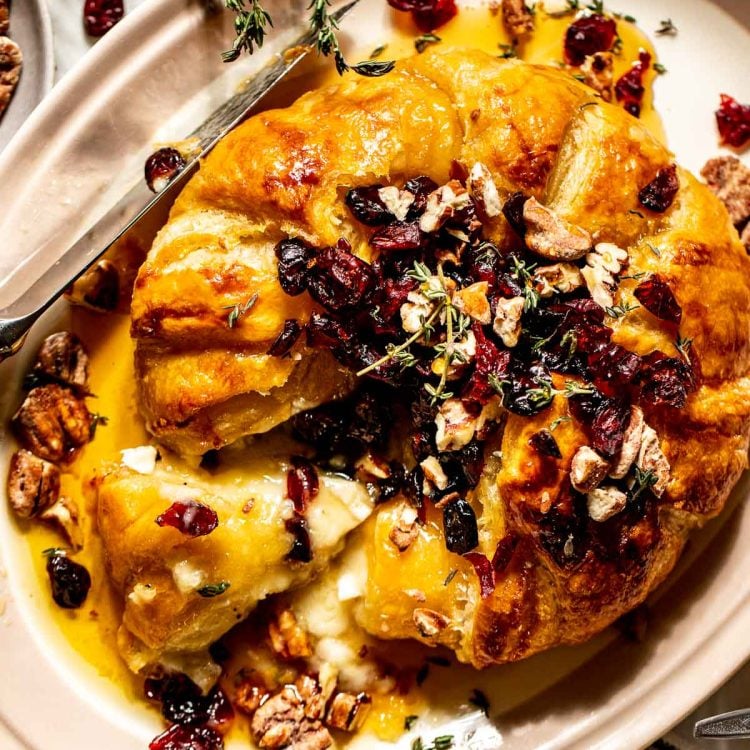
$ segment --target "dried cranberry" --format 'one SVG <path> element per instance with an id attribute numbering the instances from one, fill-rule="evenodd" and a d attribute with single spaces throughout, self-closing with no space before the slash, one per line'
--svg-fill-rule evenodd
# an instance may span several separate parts
<path id="1" fill-rule="evenodd" d="M 634 291 L 634 296 L 647 310 L 660 319 L 679 324 L 682 317 L 682 310 L 667 282 L 659 274 L 655 274 L 651 277 L 640 283 Z"/>
<path id="2" fill-rule="evenodd" d="M 650 66 L 651 56 L 647 51 L 640 51 L 638 60 L 632 64 L 631 68 L 618 79 L 615 85 L 616 100 L 622 102 L 625 109 L 632 115 L 636 117 L 640 116 L 642 102 L 645 91 L 643 83 L 643 76 Z"/>
<path id="3" fill-rule="evenodd" d="M 161 701 L 163 717 L 171 723 L 185 725 L 198 725 L 205 724 L 209 717 L 209 698 L 203 695 L 199 687 L 186 675 L 182 673 L 173 673 L 160 680 L 147 680 L 145 686 L 146 697 Z"/>
<path id="4" fill-rule="evenodd" d="M 415 9 L 412 14 L 414 21 L 421 31 L 428 32 L 438 28 L 446 23 L 458 14 L 458 9 L 455 0 L 429 0 L 429 2 L 424 3 L 422 8 Z"/>
<path id="5" fill-rule="evenodd" d="M 486 336 L 484 330 L 478 323 L 471 327 L 476 339 L 476 348 L 475 369 L 462 392 L 462 398 L 482 404 L 486 403 L 497 393 L 490 383 L 490 379 L 501 381 L 507 377 L 511 359 L 511 354 L 507 349 L 500 350 L 494 342 Z"/>
<path id="6" fill-rule="evenodd" d="M 54 549 L 48 556 L 46 567 L 50 582 L 53 599 L 58 606 L 67 609 L 75 609 L 81 607 L 86 600 L 91 584 L 90 574 L 84 566 L 70 559 L 64 554 Z"/>
<path id="7" fill-rule="evenodd" d="M 531 416 L 549 407 L 553 398 L 553 392 L 551 379 L 546 369 L 540 364 L 529 366 L 520 362 L 515 362 L 503 388 L 503 406 L 510 411 L 521 416 Z"/>
<path id="8" fill-rule="evenodd" d="M 383 284 L 379 292 L 378 297 L 379 308 L 381 317 L 384 321 L 389 321 L 398 313 L 402 305 L 407 301 L 407 297 L 410 291 L 414 291 L 418 286 L 417 280 L 409 277 L 402 277 L 397 279 L 387 278 Z"/>
<path id="9" fill-rule="evenodd" d="M 302 456 L 294 456 L 291 460 L 292 465 L 287 474 L 287 496 L 293 501 L 295 509 L 298 513 L 303 514 L 310 503 L 319 492 L 319 483 L 317 471 L 311 462 Z"/>
<path id="10" fill-rule="evenodd" d="M 83 20 L 86 33 L 91 36 L 101 37 L 123 18 L 124 14 L 124 6 L 122 0 L 85 0 L 83 11 Z"/>
<path id="11" fill-rule="evenodd" d="M 389 464 L 390 473 L 388 477 L 377 481 L 377 487 L 379 492 L 377 502 L 382 503 L 394 497 L 403 490 L 406 480 L 406 473 L 403 465 L 395 461 L 391 461 Z"/>
<path id="12" fill-rule="evenodd" d="M 354 333 L 347 325 L 324 314 L 313 312 L 306 328 L 308 345 L 312 347 L 324 347 L 334 349 L 348 346 L 354 340 Z"/>
<path id="13" fill-rule="evenodd" d="M 383 187 L 380 183 L 369 187 L 352 188 L 347 192 L 345 200 L 346 204 L 355 218 L 360 222 L 368 226 L 379 226 L 391 222 L 395 218 L 385 205 L 379 195 L 379 190 Z"/>
<path id="14" fill-rule="evenodd" d="M 168 526 L 176 529 L 187 536 L 194 537 L 203 536 L 212 532 L 218 526 L 218 517 L 215 511 L 209 507 L 193 500 L 175 501 L 164 513 L 156 517 L 155 521 L 160 527 Z"/>
<path id="15" fill-rule="evenodd" d="M 496 281 L 502 266 L 502 261 L 497 247 L 489 242 L 484 242 L 478 245 L 469 247 L 462 259 L 472 282 L 487 282 L 490 291 L 494 290 Z"/>
<path id="16" fill-rule="evenodd" d="M 478 544 L 478 533 L 476 515 L 470 504 L 464 498 L 460 498 L 448 503 L 443 510 L 443 518 L 446 546 L 449 551 L 459 554 L 464 554 L 475 548 Z"/>
<path id="17" fill-rule="evenodd" d="M 340 240 L 336 247 L 324 248 L 318 255 L 316 265 L 309 277 L 309 292 L 315 300 L 332 312 L 339 312 L 357 306 L 375 286 L 375 275 L 370 265 L 350 252 L 350 245 L 344 240 Z"/>
<path id="18" fill-rule="evenodd" d="M 310 270 L 316 256 L 316 250 L 300 238 L 291 238 L 280 241 L 275 248 L 275 253 L 278 260 L 278 276 L 280 284 L 285 293 L 291 296 L 296 296 L 304 292 L 307 288 Z"/>
<path id="19" fill-rule="evenodd" d="M 286 555 L 286 559 L 292 561 L 307 563 L 312 560 L 312 549 L 310 537 L 306 521 L 301 515 L 295 513 L 293 517 L 285 521 L 285 529 L 293 536 L 291 549 Z"/>
<path id="20" fill-rule="evenodd" d="M 158 150 L 150 155 L 146 161 L 144 169 L 146 182 L 150 190 L 157 193 L 164 189 L 174 176 L 184 169 L 186 162 L 180 152 L 169 146 Z"/>
<path id="21" fill-rule="evenodd" d="M 435 191 L 438 187 L 437 183 L 429 177 L 423 175 L 411 179 L 405 183 L 404 189 L 416 196 L 409 210 L 408 218 L 414 218 L 424 211 L 429 194 Z"/>
<path id="22" fill-rule="evenodd" d="M 503 537 L 498 543 L 492 559 L 492 567 L 496 573 L 502 573 L 509 565 L 513 555 L 520 540 L 516 533 L 510 532 Z"/>
<path id="23" fill-rule="evenodd" d="M 349 418 L 347 413 L 341 408 L 341 403 L 333 402 L 308 411 L 299 413 L 292 417 L 291 423 L 294 437 L 313 446 L 320 455 L 327 455 L 340 451 L 344 448 L 348 434 Z"/>
<path id="24" fill-rule="evenodd" d="M 525 236 L 526 228 L 523 213 L 524 206 L 528 198 L 522 192 L 516 192 L 508 197 L 503 206 L 502 211 L 511 228 L 521 237 Z"/>
<path id="25" fill-rule="evenodd" d="M 659 169 L 654 179 L 641 190 L 638 195 L 640 203 L 646 208 L 652 211 L 662 213 L 670 207 L 679 189 L 679 182 L 676 170 L 676 165 L 673 164 L 667 167 Z"/>
<path id="26" fill-rule="evenodd" d="M 301 334 L 302 328 L 299 322 L 295 319 L 289 319 L 285 321 L 282 331 L 269 348 L 267 354 L 271 356 L 281 357 L 287 354 L 296 342 Z"/>
<path id="27" fill-rule="evenodd" d="M 722 144 L 740 148 L 744 147 L 750 140 L 750 105 L 743 105 L 729 95 L 722 94 L 719 108 L 715 113 L 718 128 Z"/>
<path id="28" fill-rule="evenodd" d="M 479 581 L 480 587 L 480 595 L 482 599 L 485 599 L 493 593 L 495 588 L 495 571 L 492 565 L 485 555 L 475 552 L 469 552 L 463 556 L 473 565 Z"/>
<path id="29" fill-rule="evenodd" d="M 630 410 L 627 404 L 617 401 L 609 401 L 595 416 L 590 426 L 591 438 L 591 447 L 606 458 L 612 458 L 619 452 L 622 446 L 625 430 L 630 420 Z"/>
<path id="30" fill-rule="evenodd" d="M 581 560 L 586 552 L 587 530 L 587 523 L 588 515 L 585 497 L 569 489 L 567 495 L 562 495 L 547 513 L 541 514 L 538 520 L 539 534 L 539 541 L 542 546 L 559 566 L 564 568 L 572 565 Z"/>
<path id="31" fill-rule="evenodd" d="M 174 725 L 151 741 L 149 745 L 149 750 L 224 750 L 224 744 L 220 735 L 209 727 L 201 726 L 186 726 Z"/>
<path id="32" fill-rule="evenodd" d="M 364 447 L 384 447 L 387 441 L 388 431 L 391 421 L 391 413 L 383 397 L 379 397 L 375 393 L 363 391 L 354 401 L 349 429 L 349 439 L 356 441 Z"/>
<path id="33" fill-rule="evenodd" d="M 669 357 L 660 352 L 656 351 L 644 358 L 644 362 L 639 377 L 641 384 L 641 397 L 648 403 L 655 406 L 664 405 L 676 408 L 683 408 L 686 402 L 688 393 L 693 387 L 693 381 L 691 369 L 683 360 Z"/>
<path id="34" fill-rule="evenodd" d="M 545 429 L 534 433 L 529 439 L 529 445 L 539 454 L 543 456 L 559 459 L 562 457 L 559 447 L 554 437 L 550 431 Z"/>
<path id="35" fill-rule="evenodd" d="M 591 347 L 587 362 L 596 386 L 609 395 L 614 395 L 623 387 L 633 382 L 639 371 L 641 360 L 639 356 L 619 345 L 609 342 L 607 343 L 599 343 Z"/>
<path id="36" fill-rule="evenodd" d="M 383 227 L 372 235 L 370 239 L 370 245 L 374 248 L 381 251 L 398 251 L 418 249 L 422 243 L 422 236 L 417 221 L 397 221 Z"/>
<path id="37" fill-rule="evenodd" d="M 584 62 L 586 57 L 592 55 L 597 52 L 610 50 L 614 42 L 617 34 L 617 27 L 615 21 L 599 14 L 594 13 L 589 15 L 583 15 L 572 22 L 566 31 L 564 45 L 565 58 L 567 63 L 574 66 L 581 66 Z"/>

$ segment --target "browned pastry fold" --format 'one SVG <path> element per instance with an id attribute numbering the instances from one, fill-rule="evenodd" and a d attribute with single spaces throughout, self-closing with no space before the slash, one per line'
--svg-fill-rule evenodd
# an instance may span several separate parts
<path id="1" fill-rule="evenodd" d="M 131 307 L 143 410 L 154 436 L 186 453 L 199 453 L 247 433 L 266 430 L 299 409 L 334 397 L 350 387 L 351 378 L 298 343 L 293 359 L 268 358 L 264 353 L 289 317 L 305 323 L 313 307 L 308 296 L 286 297 L 277 281 L 273 245 L 282 238 L 298 235 L 321 247 L 345 237 L 359 256 L 371 260 L 367 230 L 346 211 L 344 189 L 374 183 L 392 184 L 424 173 L 443 185 L 454 161 L 486 164 L 502 194 L 520 189 L 603 241 L 628 250 L 630 274 L 656 272 L 669 282 L 684 313 L 679 335 L 691 339 L 698 384 L 683 410 L 652 407 L 644 411 L 672 468 L 667 488 L 637 523 L 608 524 L 606 533 L 591 520 L 572 530 L 555 516 L 554 508 L 565 500 L 572 457 L 586 438 L 574 421 L 563 422 L 555 433 L 563 458 L 552 465 L 530 450 L 528 436 L 568 413 L 565 399 L 558 396 L 550 409 L 530 418 L 509 415 L 481 481 L 470 499 L 479 520 L 479 551 L 491 560 L 501 539 L 506 545 L 494 593 L 483 599 L 470 561 L 447 551 L 438 512 L 431 510 L 414 543 L 401 552 L 390 539 L 398 508 L 395 502 L 380 506 L 357 538 L 367 549 L 368 581 L 357 619 L 371 633 L 388 638 L 409 637 L 454 648 L 460 659 L 478 666 L 519 659 L 555 645 L 583 641 L 644 600 L 673 568 L 690 530 L 719 513 L 746 463 L 750 425 L 750 263 L 722 203 L 689 173 L 678 169 L 680 189 L 672 207 L 660 214 L 639 210 L 638 193 L 674 157 L 636 120 L 616 106 L 592 99 L 591 91 L 560 70 L 495 59 L 474 50 L 433 51 L 399 63 L 395 71 L 381 79 L 346 79 L 338 86 L 308 93 L 287 109 L 261 113 L 238 128 L 218 146 L 182 193 L 139 274 Z M 641 308 L 613 322 L 613 341 L 643 355 L 658 350 L 674 355 L 674 329 Z M 503 216 L 486 223 L 484 232 L 502 248 L 514 241 Z M 257 294 L 257 302 L 229 329 L 227 309 Z M 424 627 L 424 609 L 441 615 L 444 627 Z M 570 535 L 581 551 L 573 561 L 562 552 Z M 631 293 L 636 281 L 623 279 L 621 288 Z"/>

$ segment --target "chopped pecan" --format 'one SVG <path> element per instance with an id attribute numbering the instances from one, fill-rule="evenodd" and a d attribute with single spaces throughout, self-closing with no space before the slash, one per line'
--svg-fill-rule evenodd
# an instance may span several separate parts
<path id="1" fill-rule="evenodd" d="M 420 463 L 422 469 L 426 480 L 431 487 L 435 487 L 439 489 L 445 489 L 448 484 L 448 478 L 438 460 L 433 456 L 429 456 Z"/>
<path id="2" fill-rule="evenodd" d="M 49 461 L 56 462 L 68 462 L 74 457 L 77 450 L 90 440 L 92 418 L 83 400 L 75 396 L 71 391 L 56 384 L 51 384 L 32 389 L 11 421 L 21 443 L 34 454 Z"/>
<path id="3" fill-rule="evenodd" d="M 431 315 L 434 309 L 434 303 L 419 291 L 410 291 L 407 296 L 407 301 L 400 306 L 400 315 L 402 323 L 402 328 L 408 333 L 415 333 L 421 329 L 424 321 Z"/>
<path id="4" fill-rule="evenodd" d="M 8 496 L 11 506 L 16 514 L 24 518 L 29 518 L 51 506 L 58 500 L 60 489 L 60 472 L 55 465 L 22 449 L 13 454 L 10 464 L 8 479 Z"/>
<path id="5" fill-rule="evenodd" d="M 627 497 L 625 493 L 613 486 L 607 486 L 594 489 L 586 495 L 588 512 L 592 520 L 599 523 L 606 521 L 622 511 L 626 507 L 627 501 Z"/>
<path id="6" fill-rule="evenodd" d="M 269 698 L 256 710 L 251 723 L 251 732 L 254 740 L 260 748 L 284 748 L 288 750 L 324 750 L 332 745 L 332 737 L 322 722 L 326 702 L 320 700 L 321 693 L 318 686 L 317 692 L 310 682 L 317 686 L 314 680 L 306 677 L 299 679 L 295 685 L 286 685 L 276 694 Z"/>
<path id="7" fill-rule="evenodd" d="M 422 232 L 429 233 L 435 232 L 449 219 L 454 216 L 456 212 L 468 207 L 471 203 L 471 196 L 463 185 L 458 180 L 453 180 L 429 194 L 425 210 L 420 219 L 419 227 Z"/>
<path id="8" fill-rule="evenodd" d="M 88 377 L 89 357 L 82 343 L 76 335 L 70 332 L 65 331 L 52 334 L 45 339 L 38 352 L 32 371 L 35 378 L 55 381 L 69 386 L 82 392 L 86 391 L 88 383 Z"/>
<path id="9" fill-rule="evenodd" d="M 275 617 L 269 622 L 268 628 L 270 641 L 273 651 L 285 660 L 309 657 L 312 652 L 307 634 L 299 624 L 293 612 L 289 609 L 284 609 L 276 613 Z"/>
<path id="10" fill-rule="evenodd" d="M 511 298 L 498 298 L 493 325 L 493 330 L 501 339 L 506 347 L 512 348 L 517 345 L 521 332 L 521 319 L 525 302 L 523 297 L 520 296 Z"/>
<path id="11" fill-rule="evenodd" d="M 642 440 L 643 431 L 645 423 L 642 409 L 635 405 L 631 407 L 630 416 L 630 420 L 624 434 L 622 447 L 611 468 L 609 476 L 615 479 L 620 479 L 626 476 L 631 468 L 639 453 Z"/>
<path id="12" fill-rule="evenodd" d="M 488 168 L 482 162 L 476 162 L 473 166 L 468 176 L 467 182 L 467 186 L 472 196 L 477 204 L 488 218 L 492 218 L 500 215 L 502 211 L 502 204 L 496 184 Z"/>
<path id="13" fill-rule="evenodd" d="M 434 610 L 420 607 L 413 610 L 413 621 L 417 629 L 422 636 L 426 638 L 432 638 L 436 636 L 448 626 L 449 620 L 446 616 Z"/>
<path id="14" fill-rule="evenodd" d="M 571 463 L 570 478 L 572 486 L 579 492 L 588 493 L 598 486 L 605 477 L 609 469 L 609 463 L 591 448 L 585 445 L 579 448 L 574 455 Z"/>
<path id="15" fill-rule="evenodd" d="M 701 175 L 706 181 L 709 187 L 725 205 L 735 226 L 740 227 L 750 219 L 750 168 L 746 167 L 736 156 L 728 155 L 710 159 L 701 170 Z"/>
<path id="16" fill-rule="evenodd" d="M 369 482 L 376 480 L 387 479 L 391 474 L 391 469 L 388 463 L 385 459 L 374 455 L 370 452 L 366 452 L 355 464 L 356 477 L 362 481 Z"/>
<path id="17" fill-rule="evenodd" d="M 66 297 L 71 303 L 104 311 L 112 311 L 117 309 L 120 298 L 120 273 L 116 265 L 108 259 L 101 259 L 70 285 L 66 292 Z"/>
<path id="18" fill-rule="evenodd" d="M 407 503 L 402 503 L 398 510 L 394 523 L 389 534 L 389 539 L 396 547 L 400 552 L 404 551 L 414 542 L 418 535 L 419 531 L 417 522 L 418 514 L 415 508 Z"/>
<path id="19" fill-rule="evenodd" d="M 658 435 L 655 430 L 646 424 L 643 429 L 642 440 L 637 460 L 637 466 L 643 471 L 651 471 L 656 479 L 651 489 L 654 494 L 660 497 L 666 489 L 670 478 L 671 468 L 668 460 L 661 449 Z"/>
<path id="20" fill-rule="evenodd" d="M 551 210 L 532 197 L 523 204 L 523 218 L 526 229 L 525 240 L 529 249 L 541 256 L 553 260 L 562 260 L 567 261 L 576 260 L 584 256 L 593 246 L 591 235 L 587 231 L 564 220 Z"/>
<path id="21" fill-rule="evenodd" d="M 247 714 L 252 715 L 266 699 L 270 692 L 264 680 L 255 671 L 248 673 L 243 669 L 240 675 L 240 679 L 236 687 L 234 695 L 233 705 L 240 710 Z"/>
<path id="22" fill-rule="evenodd" d="M 326 725 L 332 728 L 348 732 L 357 731 L 362 725 L 371 705 L 372 700 L 367 693 L 362 692 L 356 695 L 350 693 L 340 692 L 335 694 L 327 713 L 325 721 Z"/>
<path id="23" fill-rule="evenodd" d="M 600 51 L 586 57 L 582 66 L 581 71 L 584 77 L 584 83 L 596 91 L 604 101 L 611 102 L 614 95 L 614 57 L 612 52 L 604 51 Z"/>
<path id="24" fill-rule="evenodd" d="M 569 263 L 559 263 L 546 266 L 542 266 L 534 271 L 533 280 L 535 290 L 543 298 L 548 298 L 557 293 L 562 294 L 569 294 L 584 285 L 584 279 L 578 267 Z"/>
<path id="25" fill-rule="evenodd" d="M 614 276 L 619 273 L 623 264 L 628 260 L 628 252 L 611 243 L 598 243 L 593 252 L 586 255 L 586 265 L 581 271 L 588 289 L 594 301 L 602 307 L 606 308 L 612 306 L 614 301 L 614 293 L 617 286 Z"/>
<path id="26" fill-rule="evenodd" d="M 18 83 L 21 71 L 23 59 L 20 47 L 16 43 L 6 36 L 0 36 L 0 113 L 2 113 L 7 107 Z"/>
<path id="27" fill-rule="evenodd" d="M 478 426 L 478 419 L 467 411 L 466 407 L 460 399 L 451 398 L 442 403 L 435 418 L 435 423 L 437 427 L 436 436 L 436 445 L 439 451 L 449 451 L 458 450 L 468 444 L 474 436 Z"/>
<path id="28" fill-rule="evenodd" d="M 51 526 L 61 534 L 76 551 L 83 547 L 83 532 L 79 523 L 79 511 L 76 502 L 70 498 L 61 496 L 54 504 L 39 514 L 38 518 Z"/>
<path id="29" fill-rule="evenodd" d="M 532 33 L 534 28 L 533 15 L 529 8 L 526 5 L 524 0 L 502 0 L 501 7 L 504 25 L 511 37 L 515 39 Z"/>
<path id="30" fill-rule="evenodd" d="M 408 213 L 409 209 L 414 202 L 415 198 L 414 194 L 406 190 L 401 190 L 396 186 L 386 186 L 378 190 L 378 196 L 390 213 L 394 215 L 398 221 L 404 221 Z"/>

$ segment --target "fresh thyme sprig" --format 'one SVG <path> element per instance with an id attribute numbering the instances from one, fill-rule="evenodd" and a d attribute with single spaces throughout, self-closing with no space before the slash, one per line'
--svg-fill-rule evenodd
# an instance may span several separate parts
<path id="1" fill-rule="evenodd" d="M 226 319 L 227 325 L 230 329 L 234 327 L 240 317 L 248 312 L 256 304 L 259 294 L 255 293 L 244 303 L 239 303 L 222 307 L 225 310 L 231 310 Z"/>
<path id="2" fill-rule="evenodd" d="M 434 33 L 424 33 L 415 39 L 414 46 L 417 52 L 421 54 L 428 46 L 440 43 L 442 39 Z"/>
<path id="3" fill-rule="evenodd" d="M 635 482 L 631 490 L 630 503 L 635 500 L 644 492 L 656 484 L 658 480 L 653 470 L 644 470 L 636 466 L 635 469 Z"/>
<path id="4" fill-rule="evenodd" d="M 693 341 L 691 338 L 684 338 L 678 334 L 677 338 L 674 343 L 675 348 L 682 356 L 686 360 L 690 363 L 690 359 L 689 350 Z"/>
<path id="5" fill-rule="evenodd" d="M 354 65 L 348 65 L 340 48 L 337 36 L 338 26 L 336 20 L 329 12 L 330 0 L 311 0 L 308 10 L 310 11 L 310 27 L 316 36 L 315 47 L 319 54 L 326 56 L 333 55 L 337 71 L 340 75 L 349 70 L 367 77 L 381 76 L 391 71 L 395 65 L 395 61 L 376 61 L 372 58 Z M 222 60 L 227 63 L 237 60 L 243 51 L 253 55 L 256 47 L 261 48 L 268 32 L 267 26 L 274 27 L 270 14 L 263 7 L 261 0 L 224 0 L 226 8 L 236 13 L 235 24 L 236 38 L 231 49 L 222 53 Z"/>
<path id="6" fill-rule="evenodd" d="M 641 306 L 637 304 L 623 303 L 609 307 L 605 307 L 605 311 L 608 316 L 614 319 L 620 319 L 630 312 L 640 307 Z"/>
<path id="7" fill-rule="evenodd" d="M 677 34 L 678 30 L 670 18 L 660 21 L 660 25 L 658 29 L 656 29 L 655 34 L 662 36 L 673 36 Z"/>
<path id="8" fill-rule="evenodd" d="M 512 273 L 523 288 L 524 304 L 523 311 L 526 312 L 536 308 L 540 299 L 540 295 L 533 286 L 533 277 L 531 272 L 536 268 L 536 264 L 527 265 L 524 261 L 520 260 L 515 256 L 511 256 L 514 267 Z"/>

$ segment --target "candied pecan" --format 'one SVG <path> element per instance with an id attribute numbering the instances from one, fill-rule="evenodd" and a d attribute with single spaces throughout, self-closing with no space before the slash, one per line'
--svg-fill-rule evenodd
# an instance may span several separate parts
<path id="1" fill-rule="evenodd" d="M 32 389 L 12 419 L 13 428 L 21 443 L 34 454 L 49 461 L 56 462 L 68 462 L 74 457 L 77 450 L 90 440 L 92 417 L 83 400 L 74 395 L 71 391 L 56 384 L 50 384 Z"/>
<path id="2" fill-rule="evenodd" d="M 488 168 L 482 162 L 476 162 L 472 167 L 467 178 L 467 187 L 475 202 L 479 206 L 486 217 L 493 218 L 500 215 L 503 207 L 496 184 Z"/>
<path id="3" fill-rule="evenodd" d="M 510 36 L 515 39 L 516 38 L 525 36 L 533 32 L 534 26 L 534 18 L 532 13 L 526 5 L 524 0 L 502 0 L 501 8 L 503 19 L 503 23 Z"/>
<path id="4" fill-rule="evenodd" d="M 15 513 L 24 518 L 29 518 L 51 506 L 58 500 L 60 489 L 60 472 L 55 465 L 36 456 L 30 452 L 22 449 L 13 454 L 10 464 L 8 479 L 8 499 Z"/>
<path id="5" fill-rule="evenodd" d="M 672 204 L 679 189 L 679 182 L 676 165 L 673 164 L 658 170 L 653 180 L 641 189 L 638 195 L 640 204 L 653 212 L 664 213 Z"/>
<path id="6" fill-rule="evenodd" d="M 643 430 L 641 443 L 636 463 L 642 471 L 651 471 L 656 479 L 650 490 L 656 495 L 660 497 L 666 489 L 670 478 L 671 468 L 668 460 L 661 449 L 659 438 L 655 430 L 646 424 Z"/>
<path id="7" fill-rule="evenodd" d="M 584 77 L 584 83 L 596 91 L 604 101 L 611 102 L 614 96 L 614 56 L 612 52 L 605 52 L 601 51 L 587 56 L 581 68 L 581 71 Z"/>
<path id="8" fill-rule="evenodd" d="M 540 267 L 534 270 L 533 279 L 534 287 L 541 298 L 549 298 L 557 294 L 569 294 L 584 285 L 584 279 L 578 267 L 570 263 L 558 263 Z"/>
<path id="9" fill-rule="evenodd" d="M 277 693 L 264 702 L 256 711 L 251 723 L 251 731 L 254 741 L 262 748 L 284 748 L 288 750 L 324 750 L 332 745 L 333 741 L 329 732 L 322 724 L 322 712 L 318 712 L 318 706 L 313 691 L 308 688 L 306 682 L 295 685 L 286 685 Z"/>
<path id="10" fill-rule="evenodd" d="M 431 638 L 436 636 L 449 625 L 450 620 L 444 615 L 434 610 L 426 608 L 415 608 L 412 615 L 414 624 L 421 635 L 426 638 Z"/>
<path id="11" fill-rule="evenodd" d="M 14 92 L 19 80 L 23 61 L 22 53 L 20 48 L 16 43 L 6 36 L 0 36 L 0 114 L 6 109 Z"/>
<path id="12" fill-rule="evenodd" d="M 399 507 L 394 524 L 389 534 L 389 539 L 396 547 L 401 552 L 405 551 L 416 539 L 419 533 L 418 522 L 418 514 L 416 509 L 411 505 L 404 502 Z"/>
<path id="13" fill-rule="evenodd" d="M 493 323 L 493 330 L 502 341 L 505 346 L 509 348 L 515 347 L 518 343 L 522 328 L 521 323 L 521 318 L 524 310 L 525 298 L 521 296 L 517 296 L 509 299 L 501 298 L 497 299 L 495 315 Z"/>
<path id="14" fill-rule="evenodd" d="M 79 305 L 102 311 L 111 311 L 116 310 L 120 301 L 120 272 L 115 264 L 105 258 L 97 262 L 70 285 L 65 294 L 66 299 L 73 304 Z"/>
<path id="15" fill-rule="evenodd" d="M 363 724 L 372 702 L 370 696 L 366 693 L 362 692 L 356 695 L 349 693 L 339 692 L 334 694 L 326 715 L 325 721 L 326 725 L 334 729 L 350 732 L 357 731 Z"/>
<path id="16" fill-rule="evenodd" d="M 587 287 L 595 302 L 604 308 L 611 307 L 614 301 L 614 293 L 616 289 L 615 275 L 620 272 L 622 265 L 628 260 L 628 252 L 611 243 L 598 243 L 592 253 L 588 253 L 586 257 L 586 265 L 581 271 Z"/>
<path id="17" fill-rule="evenodd" d="M 32 373 L 32 380 L 48 380 L 67 385 L 82 392 L 86 391 L 88 383 L 88 374 L 89 360 L 88 355 L 82 343 L 76 335 L 70 332 L 58 332 L 47 337 L 43 342 L 37 354 Z"/>
<path id="18" fill-rule="evenodd" d="M 736 156 L 729 155 L 714 158 L 707 161 L 701 171 L 701 175 L 706 181 L 709 187 L 725 205 L 732 221 L 735 226 L 742 227 L 750 218 L 750 169 L 741 162 Z"/>
<path id="19" fill-rule="evenodd" d="M 588 446 L 583 445 L 579 448 L 574 455 L 571 463 L 570 478 L 572 486 L 579 492 L 589 492 L 598 486 L 606 476 L 609 468 L 609 462 Z"/>
<path id="20" fill-rule="evenodd" d="M 378 189 L 378 196 L 390 213 L 399 221 L 405 220 L 416 197 L 407 190 L 402 190 L 395 186 L 388 186 Z"/>
<path id="21" fill-rule="evenodd" d="M 446 184 L 438 188 L 428 196 L 424 212 L 419 220 L 419 227 L 422 232 L 429 233 L 435 232 L 444 224 L 458 213 L 471 205 L 471 196 L 465 187 L 458 180 L 452 180 Z"/>
<path id="22" fill-rule="evenodd" d="M 601 523 L 611 518 L 624 510 L 627 503 L 627 497 L 625 493 L 613 486 L 604 486 L 606 487 L 595 488 L 586 495 L 588 513 L 592 520 L 598 523 Z"/>
<path id="23" fill-rule="evenodd" d="M 532 197 L 525 201 L 523 208 L 523 220 L 526 228 L 525 241 L 530 250 L 550 260 L 562 260 L 569 261 L 581 258 L 592 248 L 593 242 L 590 234 L 584 229 L 567 222 L 550 209 Z"/>
<path id="24" fill-rule="evenodd" d="M 248 675 L 243 672 L 239 673 L 241 678 L 235 690 L 233 703 L 238 709 L 247 714 L 252 715 L 266 699 L 270 692 L 266 685 L 265 681 L 255 674 Z"/>
<path id="25" fill-rule="evenodd" d="M 285 660 L 309 657 L 312 652 L 307 634 L 299 624 L 292 610 L 288 609 L 278 611 L 268 625 L 269 638 L 273 651 Z"/>
<path id="26" fill-rule="evenodd" d="M 75 550 L 81 549 L 83 545 L 83 533 L 79 521 L 79 511 L 76 502 L 70 498 L 62 496 L 52 505 L 39 513 L 38 518 L 58 531 Z"/>

